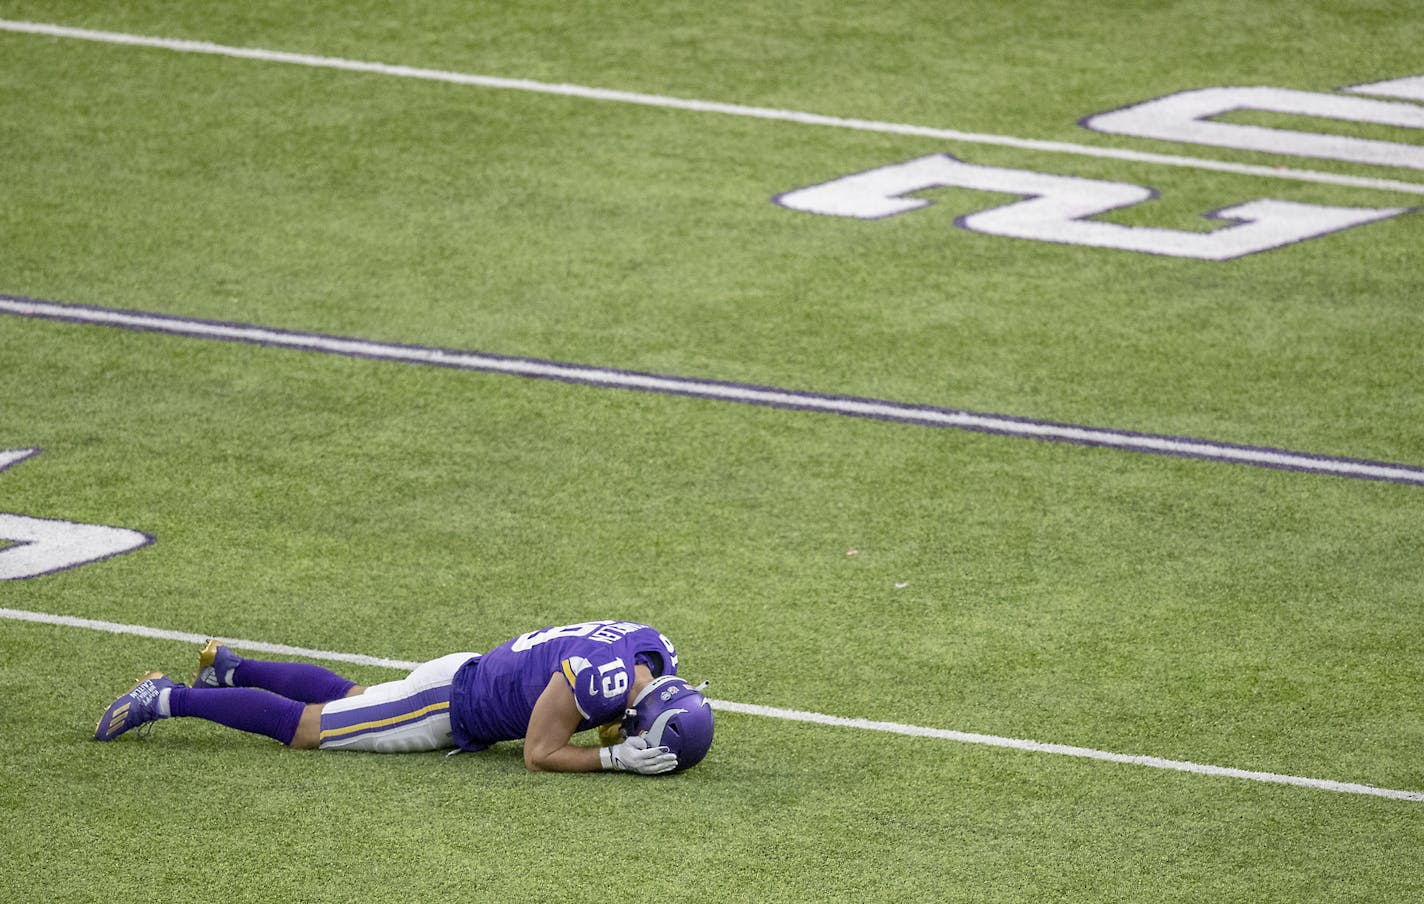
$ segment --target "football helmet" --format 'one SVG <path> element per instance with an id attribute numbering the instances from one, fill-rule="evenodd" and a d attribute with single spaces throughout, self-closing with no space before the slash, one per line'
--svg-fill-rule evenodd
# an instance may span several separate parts
<path id="1" fill-rule="evenodd" d="M 643 736 L 651 747 L 665 746 L 678 757 L 675 771 L 682 771 L 700 762 L 711 747 L 714 731 L 712 707 L 701 691 L 702 686 L 694 687 L 683 679 L 675 676 L 663 676 L 652 681 L 640 692 L 626 712 L 622 727 L 626 737 Z"/>

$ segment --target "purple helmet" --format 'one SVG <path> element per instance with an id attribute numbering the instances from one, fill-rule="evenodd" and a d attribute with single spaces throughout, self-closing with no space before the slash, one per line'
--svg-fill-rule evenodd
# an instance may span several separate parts
<path id="1" fill-rule="evenodd" d="M 665 746 L 678 757 L 675 771 L 682 771 L 700 762 L 711 746 L 714 726 L 712 708 L 700 689 L 681 678 L 669 675 L 655 679 L 640 692 L 626 712 L 622 725 L 626 737 L 645 736 L 651 746 Z"/>

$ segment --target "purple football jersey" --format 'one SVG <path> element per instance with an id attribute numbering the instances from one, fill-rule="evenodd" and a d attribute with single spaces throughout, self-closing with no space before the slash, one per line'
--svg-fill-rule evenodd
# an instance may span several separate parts
<path id="1" fill-rule="evenodd" d="M 535 703 L 553 675 L 562 675 L 569 685 L 582 718 L 577 732 L 623 718 L 637 661 L 647 662 L 655 676 L 676 674 L 678 660 L 673 645 L 654 628 L 637 623 L 606 620 L 565 626 L 548 627 L 521 635 L 464 664 L 454 678 L 451 704 L 452 726 L 457 744 L 465 750 L 480 750 L 496 742 L 524 738 Z"/>

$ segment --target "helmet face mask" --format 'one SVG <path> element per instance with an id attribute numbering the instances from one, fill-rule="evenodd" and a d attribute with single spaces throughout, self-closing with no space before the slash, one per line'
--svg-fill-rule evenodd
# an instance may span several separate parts
<path id="1" fill-rule="evenodd" d="M 644 736 L 651 746 L 665 746 L 679 758 L 675 772 L 689 768 L 702 760 L 712 743 L 713 731 L 712 708 L 701 692 L 677 676 L 664 676 L 654 680 L 643 689 L 626 712 L 622 727 L 627 737 Z"/>

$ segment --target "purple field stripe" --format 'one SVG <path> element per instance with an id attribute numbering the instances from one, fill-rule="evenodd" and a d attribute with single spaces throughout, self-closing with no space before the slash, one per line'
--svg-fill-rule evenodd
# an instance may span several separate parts
<path id="1" fill-rule="evenodd" d="M 1100 428 L 1005 415 L 861 397 L 824 394 L 748 384 L 597 367 L 530 358 L 384 342 L 142 312 L 59 303 L 0 294 L 0 314 L 316 352 L 354 358 L 382 360 L 662 394 L 684 396 L 791 410 L 800 410 L 1138 452 L 1379 481 L 1424 485 L 1424 467 L 1363 459 L 1339 457 L 1185 437 Z"/>

